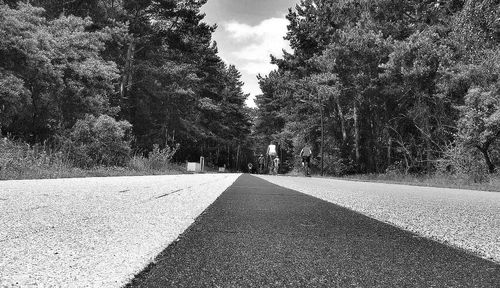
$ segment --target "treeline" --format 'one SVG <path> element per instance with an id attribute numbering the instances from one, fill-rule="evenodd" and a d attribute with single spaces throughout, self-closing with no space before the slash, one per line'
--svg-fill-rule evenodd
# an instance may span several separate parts
<path id="1" fill-rule="evenodd" d="M 34 0 L 30 1 L 0 1 L 0 128 L 3 133 L 30 143 L 49 143 L 53 146 L 67 147 L 78 165 L 122 165 L 132 153 L 146 153 L 154 149 L 179 149 L 174 157 L 177 161 L 198 160 L 200 155 L 207 156 L 207 162 L 219 165 L 225 164 L 235 168 L 239 157 L 249 153 L 248 137 L 251 125 L 249 111 L 244 102 L 247 96 L 242 91 L 241 75 L 234 66 L 227 66 L 217 54 L 217 47 L 211 36 L 217 27 L 204 23 L 200 8 L 207 2 L 198 0 L 169 0 L 147 1 L 121 0 L 84 0 L 78 1 Z"/>
<path id="2" fill-rule="evenodd" d="M 421 173 L 438 172 L 483 175 L 485 171 L 494 172 L 500 159 L 498 138 L 500 131 L 500 1 L 494 0 L 303 0 L 286 16 L 290 22 L 287 37 L 294 52 L 272 60 L 279 68 L 259 80 L 263 94 L 257 97 L 258 113 L 255 131 L 263 143 L 273 139 L 279 142 L 286 153 L 290 163 L 306 141 L 313 143 L 318 167 L 321 155 L 321 132 L 323 126 L 325 173 L 340 175 L 344 174 L 395 171 L 403 173 Z"/>

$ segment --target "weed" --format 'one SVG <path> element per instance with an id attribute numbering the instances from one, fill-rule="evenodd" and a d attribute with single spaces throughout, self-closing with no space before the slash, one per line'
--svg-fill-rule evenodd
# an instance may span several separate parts
<path id="1" fill-rule="evenodd" d="M 0 180 L 15 179 L 36 179 L 59 178 L 82 177 L 126 176 L 165 174 L 177 174 L 182 173 L 183 169 L 175 164 L 170 162 L 175 152 L 179 149 L 179 145 L 173 148 L 169 147 L 161 149 L 156 145 L 148 157 L 136 156 L 132 157 L 125 166 L 98 165 L 96 163 L 89 168 L 81 168 L 74 164 L 74 156 L 70 155 L 67 151 L 51 149 L 45 145 L 32 145 L 6 137 L 7 138 L 0 138 Z"/>

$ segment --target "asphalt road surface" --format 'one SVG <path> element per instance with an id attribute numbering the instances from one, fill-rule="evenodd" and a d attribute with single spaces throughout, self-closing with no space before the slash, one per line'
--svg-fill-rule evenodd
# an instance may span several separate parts
<path id="1" fill-rule="evenodd" d="M 194 175 L 168 175 L 129 177 L 107 177 L 62 179 L 0 181 L 0 288 L 13 287 L 83 287 L 116 288 L 125 285 L 194 222 L 196 218 L 226 190 L 242 174 L 198 174 Z"/>
<path id="2" fill-rule="evenodd" d="M 500 287 L 500 265 L 465 252 L 416 235 L 322 200 L 291 190 L 283 188 L 249 175 L 243 175 L 226 191 L 172 244 L 166 249 L 127 286 L 132 287 Z"/>

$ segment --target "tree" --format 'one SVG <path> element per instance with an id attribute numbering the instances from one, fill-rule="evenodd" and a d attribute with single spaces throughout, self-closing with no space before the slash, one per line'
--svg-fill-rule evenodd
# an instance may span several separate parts
<path id="1" fill-rule="evenodd" d="M 395 136 L 400 138 L 398 142 L 400 146 L 405 147 L 411 142 L 418 146 L 424 147 L 424 149 L 413 148 L 410 150 L 403 148 L 413 165 L 420 169 L 424 166 L 431 170 L 433 159 L 438 156 L 436 151 L 446 143 L 450 135 L 445 128 L 453 125 L 453 119 L 449 118 L 450 103 L 445 97 L 439 97 L 438 87 L 443 75 L 443 68 L 449 66 L 450 58 L 452 54 L 451 49 L 438 33 L 431 30 L 421 31 L 417 32 L 404 41 L 397 41 L 394 46 L 394 50 L 390 55 L 389 61 L 382 66 L 385 70 L 384 79 L 387 84 L 391 86 L 391 90 L 401 95 L 395 104 L 398 106 L 397 120 L 390 126 L 393 131 L 398 130 Z"/>
<path id="2" fill-rule="evenodd" d="M 500 134 L 500 61 L 500 49 L 488 54 L 488 60 L 476 65 L 469 65 L 461 68 L 461 78 L 470 87 L 464 99 L 464 104 L 459 107 L 460 115 L 458 122 L 458 129 L 457 140 L 464 143 L 470 147 L 477 148 L 483 155 L 490 174 L 494 172 L 496 168 L 494 161 L 490 158 L 491 150 Z"/>
<path id="3" fill-rule="evenodd" d="M 461 117 L 459 121 L 459 139 L 469 146 L 476 148 L 483 154 L 485 162 L 490 173 L 495 172 L 496 167 L 490 156 L 490 150 L 494 143 L 500 136 L 500 84 L 496 87 L 492 87 L 492 89 L 474 88 L 470 90 L 465 99 L 465 105 L 461 107 Z"/>
<path id="4" fill-rule="evenodd" d="M 69 147 L 70 157 L 76 166 L 83 167 L 87 167 L 97 165 L 117 165 L 121 166 L 126 164 L 131 152 L 129 131 L 132 126 L 126 121 L 117 121 L 113 118 L 107 115 L 101 115 L 98 117 L 91 115 L 86 115 L 85 118 L 78 120 L 71 129 L 66 143 Z"/>
<path id="5" fill-rule="evenodd" d="M 24 83 L 22 80 L 11 73 L 0 68 L 0 128 L 10 126 L 14 120 L 19 115 L 23 112 L 23 107 L 26 107 L 28 105 L 29 97 L 29 92 L 24 85 Z"/>
<path id="6" fill-rule="evenodd" d="M 343 158 L 343 170 L 354 162 L 352 172 L 376 172 L 397 165 L 407 172 L 432 171 L 434 162 L 443 152 L 443 148 L 453 139 L 458 113 L 453 105 L 462 102 L 468 88 L 459 87 L 457 73 L 467 51 L 462 51 L 451 23 L 458 23 L 459 15 L 469 7 L 480 7 L 461 1 L 377 0 L 321 1 L 303 0 L 286 16 L 290 21 L 287 37 L 294 52 L 285 54 L 282 60 L 272 57 L 271 62 L 278 65 L 278 70 L 261 79 L 261 85 L 266 84 L 258 108 L 275 112 L 259 115 L 258 122 L 268 123 L 272 120 L 263 117 L 275 117 L 280 125 L 272 134 L 292 138 L 306 127 L 318 127 L 319 120 L 324 119 L 324 137 L 329 139 L 330 147 L 326 147 L 328 158 Z M 324 118 L 309 120 L 316 115 L 313 108 L 297 100 L 320 94 L 324 95 Z M 335 81 L 320 81 L 324 75 L 335 75 Z M 496 6 L 486 0 L 480 11 Z M 318 139 L 318 134 L 311 133 L 314 139 Z M 477 59 L 485 59 L 483 52 Z"/>
<path id="7" fill-rule="evenodd" d="M 216 27 L 204 23 L 200 9 L 206 0 L 166 0 L 154 1 L 114 0 L 68 1 L 35 0 L 31 1 L 8 1 L 7 5 L 1 5 L 0 26 L 0 125 L 3 131 L 13 133 L 33 142 L 42 141 L 57 135 L 66 135 L 76 122 L 90 115 L 104 115 L 131 122 L 134 148 L 147 152 L 157 145 L 159 149 L 180 143 L 181 150 L 175 156 L 182 161 L 210 153 L 213 146 L 228 146 L 228 156 L 244 154 L 246 150 L 237 147 L 249 146 L 250 119 L 244 101 L 248 95 L 243 93 L 239 73 L 234 66 L 227 66 L 217 54 L 217 44 L 211 39 Z M 24 3 L 29 2 L 37 7 Z"/>
<path id="8" fill-rule="evenodd" d="M 72 16 L 62 17 L 48 21 L 42 15 L 44 10 L 27 4 L 19 3 L 17 9 L 12 9 L 5 5 L 0 5 L 0 34 L 3 38 L 0 47 L 0 66 L 11 90 L 16 86 L 23 100 L 29 99 L 29 105 L 17 105 L 13 102 L 6 110 L 22 110 L 13 120 L 8 127 L 4 127 L 8 131 L 20 133 L 24 137 L 31 135 L 31 140 L 40 140 L 48 138 L 58 131 L 72 126 L 76 120 L 86 114 L 116 113 L 117 109 L 109 106 L 109 97 L 113 92 L 113 85 L 118 76 L 115 63 L 104 61 L 100 54 L 105 48 L 104 42 L 111 38 L 112 31 L 88 32 L 84 29 L 92 23 L 89 19 L 83 19 Z M 19 90 L 21 82 L 24 88 Z"/>
<path id="9" fill-rule="evenodd" d="M 347 130 L 346 126 L 350 126 L 353 134 L 354 158 L 360 169 L 362 154 L 371 154 L 369 146 L 375 143 L 369 140 L 376 131 L 371 113 L 381 111 L 379 76 L 382 72 L 381 65 L 386 61 L 391 48 L 389 42 L 382 38 L 382 36 L 366 28 L 366 22 L 360 22 L 354 27 L 348 27 L 339 32 L 337 40 L 328 46 L 316 60 L 317 66 L 323 71 L 337 75 L 338 79 L 337 95 L 333 96 L 332 110 L 337 112 L 339 121 L 342 128 L 342 142 L 347 140 Z M 346 121 L 344 114 L 351 114 L 352 123 Z M 362 153 L 361 148 L 363 137 L 365 142 L 366 152 Z M 365 125 L 371 128 L 367 132 L 362 131 Z"/>

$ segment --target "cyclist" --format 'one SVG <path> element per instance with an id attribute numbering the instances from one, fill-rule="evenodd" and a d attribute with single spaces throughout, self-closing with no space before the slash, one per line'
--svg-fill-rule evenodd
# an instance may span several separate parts
<path id="1" fill-rule="evenodd" d="M 312 153 L 312 149 L 308 142 L 302 149 L 300 153 L 300 157 L 302 158 L 302 165 L 304 168 L 304 172 L 305 176 L 309 176 L 310 164 L 310 160 Z"/>
<path id="2" fill-rule="evenodd" d="M 273 168 L 274 166 L 273 173 L 275 175 L 279 174 L 278 173 L 280 162 L 280 160 L 278 156 L 276 156 L 273 161 Z"/>
<path id="3" fill-rule="evenodd" d="M 274 159 L 277 155 L 276 145 L 275 145 L 272 140 L 268 146 L 266 154 L 267 157 L 269 162 L 268 162 L 270 166 L 270 170 L 272 170 L 274 163 Z"/>

